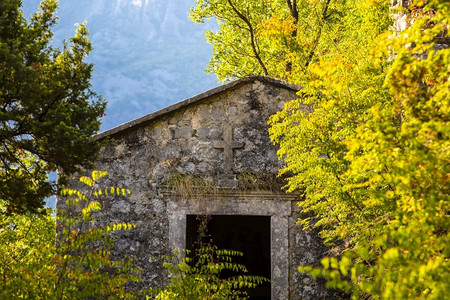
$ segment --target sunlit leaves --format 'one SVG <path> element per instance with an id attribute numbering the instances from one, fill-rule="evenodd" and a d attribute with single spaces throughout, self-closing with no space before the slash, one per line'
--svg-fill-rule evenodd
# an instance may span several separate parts
<path id="1" fill-rule="evenodd" d="M 448 172 L 449 152 L 449 94 L 450 86 L 449 49 L 435 44 L 448 37 L 449 6 L 442 1 L 415 2 L 406 16 L 411 25 L 400 33 L 390 32 L 387 7 L 382 1 L 355 1 L 346 3 L 350 9 L 342 17 L 340 21 L 329 28 L 335 37 L 326 52 L 321 52 L 307 69 L 292 75 L 303 87 L 299 99 L 286 104 L 284 110 L 271 118 L 270 137 L 280 146 L 279 157 L 286 163 L 282 173 L 289 174 L 288 191 L 304 190 L 305 199 L 300 204 L 304 211 L 314 211 L 319 220 L 314 224 L 323 228 L 321 234 L 329 243 L 342 240 L 346 248 L 340 259 L 329 258 L 323 259 L 323 268 L 301 267 L 301 271 L 325 277 L 331 286 L 352 292 L 355 298 L 369 294 L 383 299 L 442 298 L 449 287 L 447 276 L 449 269 L 448 252 L 450 219 L 448 215 L 449 205 Z M 311 105 L 309 111 L 301 107 L 302 103 Z M 309 227 L 309 220 L 303 220 L 302 224 Z M 352 281 L 343 280 L 350 273 Z"/>
<path id="2" fill-rule="evenodd" d="M 241 252 L 233 250 L 219 249 L 215 246 L 209 245 L 204 245 L 192 253 L 188 250 L 184 251 L 182 259 L 179 251 L 173 250 L 173 256 L 166 256 L 163 266 L 169 271 L 170 275 L 169 283 L 165 288 L 159 289 L 154 289 L 152 292 L 153 296 L 147 298 L 161 300 L 178 299 L 182 300 L 197 299 L 247 299 L 245 292 L 238 289 L 247 288 L 253 288 L 269 281 L 265 278 L 260 276 L 247 275 L 247 269 L 243 265 L 232 262 L 232 258 L 238 256 L 243 256 Z M 234 272 L 237 275 L 226 278 L 221 278 L 220 273 L 225 270 Z"/>
<path id="3" fill-rule="evenodd" d="M 288 13 L 287 7 L 285 1 L 276 0 L 266 1 L 240 0 L 198 0 L 195 7 L 190 12 L 190 18 L 196 22 L 202 22 L 207 19 L 214 18 L 219 22 L 219 30 L 206 32 L 206 38 L 209 43 L 213 44 L 213 55 L 207 67 L 207 72 L 215 73 L 220 81 L 225 81 L 245 77 L 251 75 L 270 75 L 275 76 L 274 71 L 278 66 L 274 64 L 280 59 L 280 54 L 277 49 L 272 47 L 273 43 L 269 37 L 263 35 L 262 24 L 270 20 L 272 16 L 283 13 L 283 17 L 287 17 Z"/>
<path id="4" fill-rule="evenodd" d="M 113 224 L 102 227 L 97 225 L 92 213 L 101 210 L 101 204 L 93 194 L 93 188 L 98 185 L 97 181 L 102 177 L 106 176 L 106 172 L 93 171 L 91 177 L 84 177 L 79 180 L 88 187 L 88 191 L 66 188 L 61 191 L 61 197 L 67 197 L 68 210 L 58 210 L 57 220 L 50 212 L 46 215 L 4 215 L 4 206 L 2 206 L 0 226 L 0 275 L 4 280 L 0 280 L 0 298 L 53 299 L 82 299 L 89 298 L 136 299 L 135 293 L 124 289 L 127 283 L 139 281 L 139 270 L 133 266 L 132 260 L 112 260 L 110 252 L 114 243 L 109 234 L 123 230 L 130 230 L 136 227 L 133 223 L 125 222 Z M 115 195 L 127 194 L 128 189 L 119 189 L 113 188 Z"/>
<path id="5" fill-rule="evenodd" d="M 52 291 L 52 286 L 47 284 L 47 282 L 54 282 L 56 278 L 56 274 L 54 271 L 53 258 L 55 251 L 55 221 L 50 213 L 46 215 L 14 215 L 10 216 L 0 215 L 0 278 L 0 298 L 18 298 L 39 299 L 48 298 Z"/>

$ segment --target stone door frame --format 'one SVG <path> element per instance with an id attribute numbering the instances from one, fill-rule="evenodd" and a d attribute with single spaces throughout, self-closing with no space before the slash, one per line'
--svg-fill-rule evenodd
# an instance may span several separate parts
<path id="1" fill-rule="evenodd" d="M 176 197 L 168 197 L 167 207 L 169 220 L 169 246 L 170 250 L 186 248 L 186 215 L 229 215 L 270 216 L 271 231 L 270 235 L 271 243 L 271 285 L 272 299 L 288 299 L 289 282 L 289 218 L 291 214 L 291 204 L 292 198 L 285 194 L 281 195 L 277 194 L 270 195 L 258 193 L 245 193 L 233 192 L 220 195 L 215 195 L 210 198 L 204 196 L 198 199 L 192 198 L 188 199 Z"/>

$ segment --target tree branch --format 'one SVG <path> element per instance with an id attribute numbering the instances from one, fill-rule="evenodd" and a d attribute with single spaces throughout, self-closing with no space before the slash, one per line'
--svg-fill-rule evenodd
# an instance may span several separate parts
<path id="1" fill-rule="evenodd" d="M 269 75 L 266 67 L 261 58 L 257 49 L 257 48 L 254 31 L 253 27 L 249 19 L 240 12 L 239 11 L 234 5 L 231 0 L 227 0 L 232 9 L 240 19 L 242 19 L 247 25 L 249 29 L 251 41 L 251 44 L 252 50 L 259 64 L 263 70 L 265 76 Z"/>
<path id="2" fill-rule="evenodd" d="M 291 4 L 291 0 L 287 0 L 287 4 L 291 13 L 291 15 L 294 19 L 296 25 L 298 22 L 298 12 L 296 0 L 292 0 L 292 2 Z"/>
<path id="3" fill-rule="evenodd" d="M 295 28 L 291 34 L 291 36 L 295 39 L 297 35 L 297 32 L 298 16 L 299 18 L 298 13 L 297 4 L 296 0 L 292 0 L 292 2 L 291 4 L 291 0 L 287 0 L 287 4 L 291 13 L 291 15 L 294 19 L 294 22 Z M 286 72 L 290 73 L 292 70 L 292 62 L 290 61 L 289 60 L 286 64 Z"/>
<path id="4" fill-rule="evenodd" d="M 331 15 L 327 15 L 327 13 L 331 0 L 327 0 L 327 1 L 323 10 L 321 18 L 318 32 L 313 42 L 312 48 L 311 49 L 307 57 L 306 63 L 305 64 L 305 68 L 308 67 L 311 62 L 316 50 L 319 43 L 319 40 L 321 36 L 323 27 L 324 25 L 324 21 Z"/>

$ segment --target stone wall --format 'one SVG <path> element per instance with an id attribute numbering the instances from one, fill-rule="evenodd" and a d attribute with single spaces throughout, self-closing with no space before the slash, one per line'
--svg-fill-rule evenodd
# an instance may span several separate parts
<path id="1" fill-rule="evenodd" d="M 107 170 L 109 175 L 103 185 L 124 186 L 131 190 L 131 195 L 104 201 L 102 213 L 97 216 L 101 224 L 127 221 L 135 223 L 138 227 L 131 231 L 116 234 L 115 256 L 130 255 L 137 258 L 137 265 L 144 269 L 143 278 L 144 285 L 155 287 L 165 284 L 165 277 L 159 256 L 167 254 L 174 245 L 173 234 L 184 235 L 183 230 L 174 233 L 179 226 L 174 226 L 177 217 L 184 215 L 179 210 L 189 211 L 183 203 L 196 207 L 195 213 L 201 213 L 200 204 L 205 208 L 205 213 L 227 213 L 265 215 L 272 216 L 272 230 L 285 231 L 276 235 L 284 238 L 272 241 L 272 248 L 286 255 L 278 258 L 278 265 L 272 265 L 272 276 L 279 275 L 274 284 L 281 288 L 273 292 L 273 299 L 303 299 L 314 299 L 329 296 L 323 284 L 297 272 L 298 264 L 318 264 L 325 250 L 315 232 L 311 233 L 303 232 L 295 223 L 297 214 L 291 212 L 291 207 L 296 207 L 294 198 L 275 191 L 253 191 L 224 189 L 219 183 L 220 177 L 226 173 L 223 163 L 224 149 L 214 148 L 214 142 L 222 140 L 225 126 L 232 126 L 234 140 L 243 143 L 243 147 L 234 150 L 233 167 L 235 175 L 246 173 L 275 177 L 280 166 L 276 151 L 268 136 L 267 123 L 269 116 L 282 109 L 285 101 L 296 97 L 294 88 L 271 80 L 257 77 L 238 84 L 222 87 L 214 92 L 197 98 L 193 101 L 187 100 L 173 108 L 146 119 L 99 136 L 107 140 L 96 166 L 97 170 Z M 202 191 L 200 196 L 192 194 L 195 189 L 183 191 L 173 189 L 173 178 L 197 178 L 196 184 L 207 184 L 209 192 Z M 287 211 L 277 215 L 273 200 L 286 203 Z M 57 207 L 63 207 L 58 201 Z"/>

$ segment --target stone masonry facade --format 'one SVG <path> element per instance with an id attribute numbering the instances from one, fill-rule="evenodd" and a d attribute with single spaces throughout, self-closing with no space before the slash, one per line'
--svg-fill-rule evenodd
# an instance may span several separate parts
<path id="1" fill-rule="evenodd" d="M 267 122 L 270 116 L 283 108 L 284 102 L 296 98 L 298 87 L 265 77 L 255 76 L 232 82 L 100 134 L 96 138 L 105 142 L 95 169 L 108 171 L 108 175 L 101 185 L 129 187 L 131 195 L 104 200 L 102 211 L 96 216 L 100 225 L 118 222 L 134 222 L 138 228 L 116 234 L 114 256 L 130 255 L 136 259 L 136 264 L 143 269 L 143 285 L 155 287 L 162 286 L 167 281 L 160 256 L 169 254 L 173 248 L 185 248 L 186 214 L 258 215 L 271 217 L 271 265 L 272 299 L 314 299 L 335 298 L 331 291 L 325 289 L 324 282 L 312 278 L 297 271 L 298 265 L 318 265 L 328 249 L 322 245 L 316 230 L 304 232 L 296 222 L 299 216 L 299 208 L 296 204 L 297 195 L 287 194 L 278 189 L 266 189 L 259 186 L 242 185 L 242 177 L 263 181 L 267 178 L 275 178 L 281 165 L 276 154 L 277 149 L 269 139 Z M 63 208 L 62 201 L 57 203 L 57 208 Z"/>

